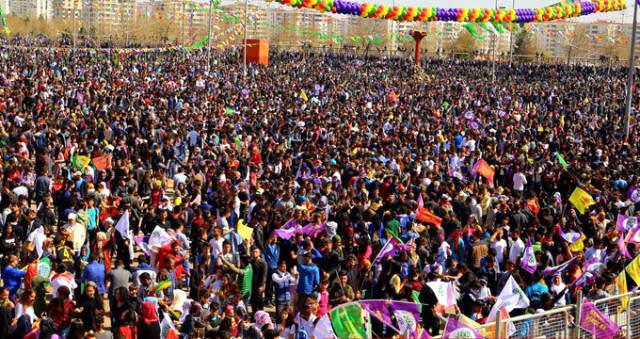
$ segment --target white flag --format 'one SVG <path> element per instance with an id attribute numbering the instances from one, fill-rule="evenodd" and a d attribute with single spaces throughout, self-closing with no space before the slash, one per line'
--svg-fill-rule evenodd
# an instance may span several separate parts
<path id="1" fill-rule="evenodd" d="M 427 284 L 434 292 L 437 298 L 439 304 L 445 307 L 449 307 L 456 304 L 457 294 L 455 290 L 454 284 L 451 282 L 434 281 L 432 282 L 428 282 Z"/>
<path id="2" fill-rule="evenodd" d="M 129 214 L 128 210 L 124 212 L 124 213 L 120 218 L 115 226 L 115 229 L 121 234 L 124 239 L 128 239 L 130 234 L 129 229 Z"/>
<path id="3" fill-rule="evenodd" d="M 487 319 L 487 323 L 494 321 L 497 313 L 500 307 L 504 307 L 509 312 L 510 312 L 517 308 L 529 308 L 530 302 L 528 298 L 519 286 L 513 277 L 514 276 L 510 276 L 507 282 L 497 298 L 495 303 L 491 310 Z"/>
<path id="4" fill-rule="evenodd" d="M 168 243 L 172 241 L 173 239 L 164 229 L 158 226 L 156 226 L 153 231 L 150 237 L 149 238 L 148 244 L 150 248 L 159 247 L 161 247 Z"/>

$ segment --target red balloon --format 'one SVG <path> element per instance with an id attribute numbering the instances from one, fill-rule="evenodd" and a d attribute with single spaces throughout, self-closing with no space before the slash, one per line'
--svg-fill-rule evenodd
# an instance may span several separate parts
<path id="1" fill-rule="evenodd" d="M 332 13 L 336 13 L 337 10 L 335 6 L 332 6 L 330 10 Z"/>

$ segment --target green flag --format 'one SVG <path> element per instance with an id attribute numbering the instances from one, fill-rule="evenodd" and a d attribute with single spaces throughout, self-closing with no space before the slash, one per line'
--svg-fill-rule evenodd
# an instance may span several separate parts
<path id="1" fill-rule="evenodd" d="M 570 166 L 559 152 L 556 152 L 555 154 L 559 163 L 561 164 L 564 169 L 568 169 L 569 167 Z"/>
<path id="2" fill-rule="evenodd" d="M 76 156 L 74 155 L 71 160 L 73 166 L 76 170 L 80 171 L 84 171 L 84 169 L 88 166 L 91 161 L 90 157 L 84 156 Z"/>
<path id="3" fill-rule="evenodd" d="M 244 271 L 243 275 L 242 280 L 241 292 L 243 297 L 250 295 L 252 286 L 253 274 L 253 270 L 251 265 L 247 265 L 247 266 Z"/>
<path id="4" fill-rule="evenodd" d="M 477 27 L 474 23 L 468 23 L 462 26 L 476 39 L 479 40 L 484 40 L 484 37 L 478 32 Z"/>
<path id="5" fill-rule="evenodd" d="M 233 115 L 238 113 L 237 111 L 232 108 L 228 107 L 226 109 L 225 107 L 224 114 L 227 115 Z"/>
<path id="6" fill-rule="evenodd" d="M 494 22 L 491 23 L 495 29 L 498 33 L 503 33 L 505 30 L 503 24 Z"/>
<path id="7" fill-rule="evenodd" d="M 360 304 L 349 304 L 349 305 L 331 310 L 329 314 L 334 332 L 338 338 L 366 338 L 370 337 L 367 333 L 366 325 L 363 317 L 368 316 L 368 312 L 364 312 Z"/>
<path id="8" fill-rule="evenodd" d="M 209 39 L 209 37 L 207 36 L 202 39 L 196 42 L 191 46 L 190 45 L 189 49 L 199 49 L 205 46 L 206 42 L 207 43 Z"/>
<path id="9" fill-rule="evenodd" d="M 1 7 L 0 8 L 0 25 L 2 26 L 3 30 L 6 35 L 9 35 L 10 33 L 7 23 L 6 17 Z"/>

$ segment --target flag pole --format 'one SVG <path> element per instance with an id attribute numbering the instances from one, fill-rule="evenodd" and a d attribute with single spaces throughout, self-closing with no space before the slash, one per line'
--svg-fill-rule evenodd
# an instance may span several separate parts
<path id="1" fill-rule="evenodd" d="M 629 135 L 629 129 L 630 117 L 632 105 L 632 89 L 634 81 L 635 71 L 634 59 L 635 59 L 636 32 L 637 28 L 637 22 L 638 0 L 634 2 L 634 7 L 633 22 L 631 36 L 631 42 L 629 63 L 628 78 L 626 98 L 626 104 L 624 126 L 625 139 L 628 139 Z"/>
<path id="2" fill-rule="evenodd" d="M 209 6 L 208 27 L 208 37 L 207 58 L 207 72 L 210 72 L 211 62 L 211 43 L 212 23 L 212 22 L 213 0 L 209 0 Z"/>
<path id="3" fill-rule="evenodd" d="M 243 74 L 245 78 L 247 75 L 247 41 L 248 19 L 248 0 L 245 0 L 244 7 L 244 27 L 243 48 Z"/>
<path id="4" fill-rule="evenodd" d="M 511 22 L 510 27 L 510 34 L 509 41 L 510 49 L 509 64 L 511 67 L 513 60 L 513 48 L 514 50 L 513 41 L 513 25 Z M 515 0 L 513 0 L 512 3 L 512 9 L 516 10 L 515 9 Z"/>
<path id="5" fill-rule="evenodd" d="M 495 84 L 496 76 L 495 71 L 496 73 L 496 54 L 497 36 L 497 32 L 494 31 L 494 33 L 492 37 L 493 46 L 492 55 L 492 83 Z M 495 0 L 495 8 L 497 12 L 498 6 L 498 0 Z"/>

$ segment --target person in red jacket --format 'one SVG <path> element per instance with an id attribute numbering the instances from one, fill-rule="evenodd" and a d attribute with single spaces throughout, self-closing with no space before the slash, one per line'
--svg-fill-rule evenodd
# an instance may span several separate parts
<path id="1" fill-rule="evenodd" d="M 183 264 L 185 259 L 180 253 L 181 243 L 176 240 L 165 245 L 159 249 L 156 259 L 159 271 L 163 269 L 174 270 L 176 278 L 179 281 L 184 273 L 189 274 L 184 268 Z M 172 259 L 167 261 L 167 258 Z"/>
<path id="2" fill-rule="evenodd" d="M 74 309 L 74 304 L 70 297 L 70 289 L 66 286 L 60 286 L 57 290 L 57 297 L 51 300 L 47 308 L 47 313 L 54 322 L 59 333 L 64 336 L 68 333 L 71 322 L 72 313 Z"/>

